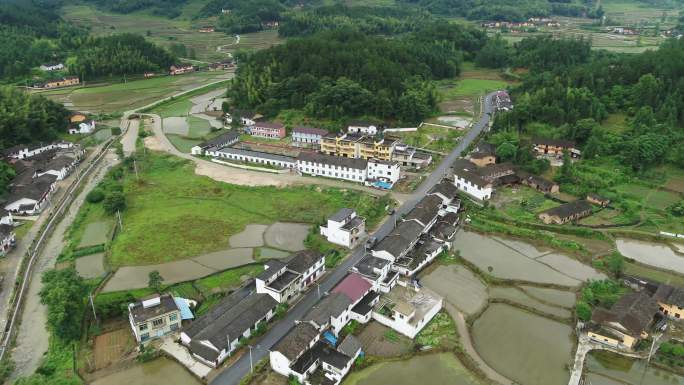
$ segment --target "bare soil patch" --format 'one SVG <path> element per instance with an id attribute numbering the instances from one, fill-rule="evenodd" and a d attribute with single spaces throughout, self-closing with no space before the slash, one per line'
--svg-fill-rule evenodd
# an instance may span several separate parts
<path id="1" fill-rule="evenodd" d="M 373 320 L 363 329 L 358 338 L 361 342 L 366 354 L 375 356 L 386 357 L 394 357 L 403 355 L 411 351 L 412 345 L 412 341 L 406 337 L 395 332 L 397 338 L 393 340 L 388 340 L 385 335 L 391 329 Z"/>

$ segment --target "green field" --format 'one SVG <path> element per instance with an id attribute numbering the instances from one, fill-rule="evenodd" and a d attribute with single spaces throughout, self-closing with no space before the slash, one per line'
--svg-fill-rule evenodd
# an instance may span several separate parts
<path id="1" fill-rule="evenodd" d="M 171 134 L 166 134 L 167 137 L 172 144 L 180 151 L 186 153 L 190 153 L 192 148 L 193 147 L 202 142 L 202 140 L 198 139 L 193 139 L 184 137 L 179 135 Z"/>
<path id="2" fill-rule="evenodd" d="M 451 129 L 425 124 L 417 130 L 419 131 L 403 133 L 392 133 L 393 136 L 397 136 L 401 138 L 403 143 L 412 146 L 420 148 L 424 148 L 435 151 L 449 151 L 458 143 L 458 139 L 465 133 L 457 129 Z"/>
<path id="3" fill-rule="evenodd" d="M 169 96 L 214 82 L 232 77 L 232 73 L 218 72 L 199 72 L 177 76 L 161 76 L 153 78 L 108 84 L 96 85 L 85 87 L 75 87 L 52 90 L 38 93 L 63 104 L 74 110 L 95 113 L 107 113 L 120 112 L 141 107 Z"/>
<path id="4" fill-rule="evenodd" d="M 137 12 L 126 14 L 119 14 L 100 10 L 88 5 L 69 5 L 62 8 L 62 14 L 65 19 L 79 25 L 88 26 L 94 35 L 101 36 L 117 33 L 134 33 L 142 35 L 154 43 L 167 47 L 173 44 L 183 44 L 189 49 L 194 49 L 198 60 L 209 62 L 228 58 L 229 54 L 237 49 L 261 49 L 283 41 L 277 35 L 277 31 L 265 31 L 242 35 L 240 39 L 240 43 L 236 45 L 236 37 L 217 32 L 213 33 L 198 33 L 198 28 L 206 24 L 214 24 L 214 20 L 191 19 L 203 3 L 194 0 L 184 6 L 183 15 L 174 19 L 155 16 L 144 12 Z"/>
<path id="5" fill-rule="evenodd" d="M 442 112 L 461 114 L 472 116 L 476 114 L 479 110 L 478 98 L 488 92 L 499 89 L 504 89 L 514 83 L 503 78 L 501 71 L 476 67 L 472 62 L 464 62 L 462 66 L 462 71 L 459 77 L 455 79 L 446 79 L 437 82 L 437 90 L 440 97 L 440 102 L 439 107 Z"/>
<path id="6" fill-rule="evenodd" d="M 221 183 L 194 174 L 194 164 L 169 156 L 149 152 L 137 161 L 140 182 L 129 171 L 124 178 L 124 188 L 128 207 L 123 215 L 124 230 L 120 232 L 112 244 L 110 261 L 112 265 L 136 265 L 171 261 L 227 248 L 229 236 L 241 231 L 245 225 L 252 223 L 268 224 L 277 221 L 317 223 L 342 207 L 355 207 L 361 216 L 365 216 L 369 227 L 375 226 L 384 214 L 384 204 L 379 203 L 377 198 L 359 192 L 330 189 L 319 191 L 314 186 L 285 188 L 263 187 L 244 187 Z"/>

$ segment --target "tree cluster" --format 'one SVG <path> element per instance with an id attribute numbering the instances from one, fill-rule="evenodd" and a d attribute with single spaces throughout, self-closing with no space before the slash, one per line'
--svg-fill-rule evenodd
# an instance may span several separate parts
<path id="1" fill-rule="evenodd" d="M 564 16 L 584 17 L 585 16 L 596 17 L 596 13 L 593 7 L 586 1 L 561 0 L 555 1 L 541 0 L 423 0 L 399 0 L 399 2 L 409 5 L 413 5 L 427 10 L 435 14 L 460 16 L 475 20 L 524 21 L 531 17 L 544 17 L 554 14 Z"/>
<path id="2" fill-rule="evenodd" d="M 73 268 L 67 268 L 59 270 L 50 270 L 44 273 L 42 277 L 43 287 L 39 294 L 42 303 L 47 306 L 47 310 L 48 318 L 47 323 L 53 334 L 63 340 L 69 341 L 78 340 L 81 334 L 81 319 L 86 304 L 85 299 L 87 292 L 87 287 L 84 281 Z"/>
<path id="3" fill-rule="evenodd" d="M 304 109 L 310 114 L 321 118 L 338 119 L 357 116 L 372 115 L 381 118 L 391 118 L 413 123 L 435 110 L 437 101 L 435 90 L 429 80 L 449 78 L 459 75 L 462 51 L 467 51 L 483 43 L 485 37 L 459 26 L 444 23 L 442 27 L 432 27 L 395 39 L 379 38 L 348 30 L 327 31 L 315 35 L 290 40 L 283 44 L 239 58 L 241 63 L 230 91 L 238 107 L 254 108 L 268 115 L 276 115 L 280 110 L 289 108 Z"/>
<path id="4" fill-rule="evenodd" d="M 75 58 L 67 63 L 70 72 L 79 76 L 89 78 L 103 76 L 131 74 L 153 71 L 165 70 L 176 61 L 175 57 L 164 49 L 146 40 L 143 36 L 132 34 L 122 34 L 90 39 L 76 52 Z"/>
<path id="5" fill-rule="evenodd" d="M 113 12 L 126 14 L 138 11 L 147 10 L 156 15 L 170 18 L 174 18 L 182 14 L 180 9 L 188 0 L 86 0 L 86 2 L 92 3 L 99 7 Z"/>
<path id="6" fill-rule="evenodd" d="M 669 39 L 657 50 L 636 55 L 612 54 L 601 51 L 590 51 L 589 42 L 578 40 L 553 40 L 549 38 L 525 39 L 515 46 L 514 63 L 531 69 L 522 84 L 513 91 L 516 106 L 513 111 L 496 116 L 494 129 L 520 132 L 532 135 L 537 133 L 538 123 L 543 123 L 546 136 L 575 140 L 581 147 L 585 159 L 601 156 L 618 156 L 635 170 L 640 171 L 668 161 L 684 167 L 684 65 L 684 40 Z M 611 113 L 627 113 L 629 129 L 619 132 L 605 130 L 600 124 Z"/>
<path id="7" fill-rule="evenodd" d="M 29 95 L 13 87 L 0 87 L 0 148 L 7 148 L 17 144 L 53 140 L 57 138 L 58 133 L 66 130 L 69 112 L 65 107 L 42 96 L 34 95 Z"/>

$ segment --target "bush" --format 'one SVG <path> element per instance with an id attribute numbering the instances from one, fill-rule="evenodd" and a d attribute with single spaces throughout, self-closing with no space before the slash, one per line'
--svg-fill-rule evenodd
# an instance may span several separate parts
<path id="1" fill-rule="evenodd" d="M 106 196 L 103 203 L 105 211 L 110 214 L 114 214 L 118 211 L 123 211 L 126 207 L 126 200 L 124 195 L 120 192 L 112 192 Z"/>
<path id="2" fill-rule="evenodd" d="M 86 198 L 87 202 L 95 204 L 100 202 L 104 200 L 105 196 L 105 192 L 98 188 L 95 188 L 87 194 Z"/>
<path id="3" fill-rule="evenodd" d="M 586 303 L 584 302 L 577 302 L 575 310 L 578 318 L 583 321 L 588 321 L 591 319 L 592 311 L 591 307 Z"/>

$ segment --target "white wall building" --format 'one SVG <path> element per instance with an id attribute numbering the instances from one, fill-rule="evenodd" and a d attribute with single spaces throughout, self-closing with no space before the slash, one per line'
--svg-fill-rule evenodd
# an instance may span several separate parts
<path id="1" fill-rule="evenodd" d="M 375 135 L 378 133 L 378 129 L 377 125 L 369 122 L 359 121 L 355 121 L 349 123 L 347 127 L 347 133 L 359 133 L 369 135 Z"/>
<path id="2" fill-rule="evenodd" d="M 78 124 L 78 128 L 70 128 L 69 131 L 70 134 L 88 134 L 92 133 L 95 129 L 96 128 L 96 124 L 94 120 L 92 120 L 88 123 L 89 122 L 83 122 Z"/>
<path id="3" fill-rule="evenodd" d="M 380 323 L 387 326 L 408 337 L 413 339 L 440 310 L 443 304 L 443 298 L 426 288 L 417 289 L 411 286 L 403 286 L 400 280 L 400 285 L 395 286 L 389 293 L 382 295 L 379 302 L 375 307 L 373 313 L 373 318 Z"/>
<path id="4" fill-rule="evenodd" d="M 47 63 L 49 64 L 44 64 L 40 66 L 40 69 L 44 71 L 54 71 L 63 70 L 65 67 L 63 63 Z"/>
<path id="5" fill-rule="evenodd" d="M 365 237 L 365 219 L 358 216 L 354 210 L 347 208 L 343 208 L 328 219 L 327 226 L 320 226 L 320 234 L 325 237 L 329 242 L 349 248 L 354 247 L 358 241 Z"/>
<path id="6" fill-rule="evenodd" d="M 297 159 L 297 169 L 300 174 L 325 177 L 345 180 L 353 182 L 364 183 L 367 179 L 367 168 L 368 162 L 363 159 L 347 158 L 306 152 L 302 152 Z"/>
<path id="7" fill-rule="evenodd" d="M 368 169 L 367 176 L 370 181 L 380 181 L 389 183 L 393 185 L 400 179 L 400 167 L 398 162 L 386 161 L 375 159 L 368 159 Z"/>
<path id="8" fill-rule="evenodd" d="M 223 148 L 210 148 L 205 150 L 205 155 L 208 156 L 220 159 L 226 159 L 236 161 L 254 163 L 258 168 L 259 164 L 288 169 L 295 169 L 297 165 L 296 159 L 292 157 L 282 155 L 267 153 L 253 151 L 229 147 Z"/>
<path id="9" fill-rule="evenodd" d="M 304 147 L 308 147 L 319 148 L 322 137 L 328 134 L 328 131 L 323 129 L 308 127 L 294 127 L 291 132 L 292 142 L 293 146 Z"/>

